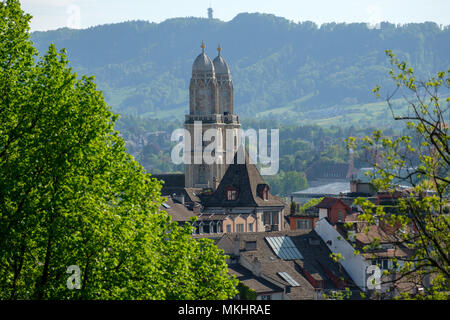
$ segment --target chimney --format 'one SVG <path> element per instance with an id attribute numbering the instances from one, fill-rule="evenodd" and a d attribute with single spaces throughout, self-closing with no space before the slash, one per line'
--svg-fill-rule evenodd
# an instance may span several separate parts
<path id="1" fill-rule="evenodd" d="M 254 275 L 259 277 L 261 276 L 262 266 L 258 259 L 257 258 L 256 256 L 253 261 L 253 273 Z"/>
<path id="2" fill-rule="evenodd" d="M 357 184 L 358 186 L 358 184 L 356 180 L 352 179 L 350 182 L 350 192 L 357 192 L 358 190 Z"/>
<path id="3" fill-rule="evenodd" d="M 234 242 L 234 255 L 239 256 L 240 254 L 240 239 L 236 235 Z"/>

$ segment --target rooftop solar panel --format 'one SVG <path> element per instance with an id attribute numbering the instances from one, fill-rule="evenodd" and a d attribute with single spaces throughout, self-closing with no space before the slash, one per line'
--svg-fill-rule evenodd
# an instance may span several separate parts
<path id="1" fill-rule="evenodd" d="M 278 272 L 278 273 L 285 281 L 289 283 L 289 285 L 294 286 L 292 287 L 300 286 L 288 273 L 284 272 Z"/>
<path id="2" fill-rule="evenodd" d="M 303 259 L 303 257 L 297 248 L 289 237 L 282 236 L 284 237 L 266 237 L 267 241 L 275 253 L 280 259 L 286 260 L 290 260 Z"/>

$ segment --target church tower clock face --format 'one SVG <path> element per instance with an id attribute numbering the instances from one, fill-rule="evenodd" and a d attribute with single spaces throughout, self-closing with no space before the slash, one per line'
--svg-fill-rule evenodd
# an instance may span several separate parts
<path id="1" fill-rule="evenodd" d="M 231 148 L 226 145 L 226 132 L 230 130 L 237 133 L 240 128 L 238 117 L 234 113 L 233 85 L 230 70 L 227 63 L 221 54 L 222 47 L 219 44 L 217 57 L 212 61 L 205 52 L 206 46 L 203 41 L 201 47 L 202 51 L 194 61 L 192 68 L 192 76 L 190 81 L 189 96 L 190 104 L 189 113 L 185 117 L 185 129 L 189 131 L 192 138 L 194 135 L 194 123 L 201 122 L 203 133 L 209 129 L 217 130 L 217 133 L 221 135 L 220 142 L 215 150 L 214 154 L 216 161 L 213 163 L 205 163 L 204 159 L 199 163 L 185 163 L 185 187 L 191 187 L 210 188 L 214 190 L 222 178 L 226 170 L 227 166 L 225 159 L 227 159 L 227 153 L 232 153 L 231 157 L 232 159 L 238 147 L 236 144 Z M 202 155 L 208 143 L 202 143 Z M 192 154 L 191 159 L 195 156 Z"/>

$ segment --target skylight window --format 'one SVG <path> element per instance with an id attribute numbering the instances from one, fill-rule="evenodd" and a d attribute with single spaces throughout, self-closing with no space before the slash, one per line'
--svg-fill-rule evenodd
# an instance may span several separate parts
<path id="1" fill-rule="evenodd" d="M 293 287 L 296 287 L 301 286 L 286 272 L 278 272 L 278 276 L 279 274 L 285 281 L 289 283 L 289 285 Z"/>
<path id="2" fill-rule="evenodd" d="M 297 248 L 292 241 L 289 236 L 284 236 L 280 237 L 267 237 L 265 238 L 275 253 L 280 259 L 287 260 L 292 260 L 303 259 L 303 257 Z"/>
<path id="3" fill-rule="evenodd" d="M 166 208 L 166 209 L 170 209 L 171 208 L 168 204 L 164 203 L 162 203 L 162 206 Z"/>

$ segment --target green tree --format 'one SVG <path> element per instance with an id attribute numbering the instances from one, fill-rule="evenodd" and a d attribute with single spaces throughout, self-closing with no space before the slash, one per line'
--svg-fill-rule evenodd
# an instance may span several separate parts
<path id="1" fill-rule="evenodd" d="M 308 209 L 319 204 L 324 198 L 325 197 L 320 197 L 322 198 L 318 198 L 312 199 L 307 202 L 302 206 L 301 205 L 300 212 L 304 213 L 307 209 Z"/>
<path id="2" fill-rule="evenodd" d="M 304 173 L 293 171 L 286 172 L 280 171 L 277 175 L 269 176 L 265 176 L 264 178 L 271 187 L 271 193 L 276 195 L 285 196 L 292 192 L 302 190 L 307 188 L 308 186 L 306 177 Z"/>
<path id="3" fill-rule="evenodd" d="M 0 4 L 0 299 L 228 299 L 236 294 L 236 280 L 228 274 L 224 254 L 209 240 L 196 240 L 191 237 L 191 225 L 180 227 L 172 221 L 167 213 L 159 210 L 162 200 L 160 193 L 161 185 L 125 152 L 124 141 L 113 128 L 117 118 L 106 104 L 92 77 L 78 78 L 69 67 L 65 51 L 58 52 L 52 44 L 43 57 L 39 57 L 29 38 L 29 23 L 31 16 L 23 13 L 18 0 L 8 0 Z M 77 265 L 80 269 L 81 288 L 70 290 L 67 285 L 68 266 Z"/>
<path id="4" fill-rule="evenodd" d="M 290 214 L 295 214 L 297 209 L 297 203 L 294 201 L 292 201 L 290 205 Z"/>
<path id="5" fill-rule="evenodd" d="M 449 124 L 450 102 L 447 91 L 450 87 L 450 70 L 438 72 L 435 76 L 426 81 L 421 81 L 416 78 L 413 68 L 409 67 L 406 62 L 399 60 L 391 51 L 386 50 L 392 66 L 390 74 L 396 85 L 396 89 L 387 96 L 387 103 L 394 119 L 405 123 L 408 133 L 395 139 L 383 136 L 382 131 L 375 131 L 372 136 L 365 139 L 364 148 L 371 149 L 376 148 L 380 153 L 372 174 L 372 181 L 378 190 L 392 193 L 402 189 L 401 185 L 409 185 L 393 210 L 387 211 L 387 207 L 377 206 L 362 198 L 356 202 L 364 208 L 365 213 L 359 217 L 370 225 L 389 225 L 389 238 L 395 247 L 410 253 L 406 258 L 396 255 L 391 259 L 399 268 L 386 271 L 383 282 L 392 284 L 395 289 L 399 289 L 401 283 L 424 288 L 423 293 L 418 293 L 413 290 L 406 292 L 399 290 L 401 298 L 436 299 L 449 299 L 450 285 L 449 249 L 450 245 L 450 219 L 445 210 L 448 205 L 450 174 Z M 408 104 L 408 113 L 399 113 L 391 101 L 400 91 Z M 366 248 L 370 250 L 379 245 L 380 239 L 374 239 L 373 243 Z M 377 86 L 373 91 L 379 96 L 381 87 Z"/>
<path id="6" fill-rule="evenodd" d="M 241 282 L 240 281 L 238 285 L 239 295 L 239 299 L 242 300 L 255 300 L 257 299 L 257 295 L 256 291 L 250 288 Z"/>

